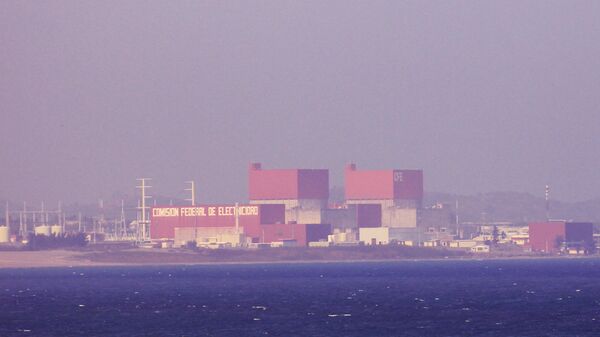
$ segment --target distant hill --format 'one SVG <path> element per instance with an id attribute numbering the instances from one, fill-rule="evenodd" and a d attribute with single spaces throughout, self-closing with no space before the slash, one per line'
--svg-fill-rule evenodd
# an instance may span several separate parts
<path id="1" fill-rule="evenodd" d="M 492 192 L 468 196 L 445 193 L 431 192 L 426 193 L 424 202 L 426 206 L 440 202 L 450 204 L 453 208 L 458 199 L 458 214 L 460 222 L 505 221 L 519 223 L 546 220 L 545 199 L 528 193 L 508 192 Z M 554 200 L 550 200 L 550 218 L 580 221 L 600 222 L 600 198 L 580 202 L 566 202 Z"/>
<path id="2" fill-rule="evenodd" d="M 528 193 L 508 192 L 494 192 L 471 195 L 458 195 L 449 193 L 433 192 L 425 192 L 424 206 L 430 206 L 436 203 L 445 203 L 454 208 L 457 199 L 459 222 L 496 222 L 503 221 L 521 223 L 544 220 L 546 215 L 544 198 L 538 197 Z M 67 214 L 72 216 L 80 212 L 85 216 L 98 216 L 101 212 L 108 218 L 114 218 L 119 216 L 121 208 L 121 200 L 125 201 L 125 211 L 128 219 L 136 219 L 137 196 L 117 195 L 104 200 L 104 209 L 101 210 L 98 203 L 72 204 L 62 205 Z M 588 221 L 600 224 L 600 197 L 591 200 L 580 202 L 567 202 L 554 200 L 550 200 L 550 217 L 554 219 L 562 219 L 578 221 Z M 165 196 L 157 196 L 156 205 L 184 205 L 190 202 L 176 198 Z M 330 202 L 344 202 L 344 191 L 343 187 L 333 186 L 330 191 Z M 22 204 L 10 201 L 10 207 L 13 211 L 21 208 Z M 4 217 L 4 200 L 2 200 L 0 217 L 2 224 Z M 28 205 L 29 209 L 39 209 L 39 205 Z M 149 200 L 149 205 L 153 205 L 155 200 Z M 56 205 L 47 208 L 55 209 Z"/>

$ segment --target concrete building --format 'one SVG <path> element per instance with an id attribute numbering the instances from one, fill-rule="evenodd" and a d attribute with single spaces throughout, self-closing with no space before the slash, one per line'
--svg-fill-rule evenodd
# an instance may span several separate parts
<path id="1" fill-rule="evenodd" d="M 416 228 L 418 223 L 418 210 L 422 207 L 423 191 L 423 174 L 421 170 L 358 170 L 355 164 L 349 164 L 345 171 L 345 196 L 347 205 L 360 204 L 380 205 L 381 209 L 381 226 L 399 228 Z"/>
<path id="2" fill-rule="evenodd" d="M 184 246 L 189 242 L 195 242 L 199 247 L 207 246 L 210 244 L 215 244 L 228 245 L 232 247 L 239 247 L 247 245 L 249 243 L 243 232 L 243 227 L 239 228 L 231 227 L 175 227 L 173 246 L 178 247 Z"/>
<path id="3" fill-rule="evenodd" d="M 284 205 L 258 205 L 244 204 L 240 205 L 232 204 L 219 204 L 217 205 L 177 206 L 159 206 L 151 208 L 151 213 L 150 238 L 153 240 L 170 239 L 174 239 L 175 235 L 175 228 L 192 228 L 211 227 L 228 228 L 237 227 L 250 237 L 258 238 L 260 233 L 260 226 L 264 224 L 284 223 Z"/>
<path id="4" fill-rule="evenodd" d="M 366 245 L 383 245 L 395 242 L 401 244 L 415 246 L 420 246 L 424 245 L 424 242 L 432 241 L 433 239 L 432 235 L 423 232 L 417 228 L 381 227 L 374 227 L 372 228 L 359 228 L 359 240 Z"/>
<path id="5" fill-rule="evenodd" d="M 151 208 L 150 238 L 155 241 L 165 241 L 174 240 L 175 244 L 180 246 L 190 241 L 195 241 L 199 244 L 208 243 L 227 243 L 231 246 L 242 246 L 252 243 L 269 243 L 273 241 L 290 240 L 296 240 L 298 245 L 305 246 L 311 241 L 327 240 L 327 236 L 332 232 L 329 224 L 312 224 L 284 223 L 285 215 L 285 205 L 269 204 L 256 205 L 250 204 L 239 205 L 231 204 L 221 204 L 219 205 L 176 206 L 155 207 Z"/>
<path id="6" fill-rule="evenodd" d="M 4 226 L 0 226 L 0 243 L 7 243 L 10 241 L 9 228 L 10 227 Z"/>
<path id="7" fill-rule="evenodd" d="M 263 169 L 261 163 L 251 163 L 249 170 L 249 199 L 251 204 L 281 204 L 285 206 L 285 223 L 324 223 L 323 214 L 327 208 L 329 195 L 329 173 L 327 169 Z"/>
<path id="8" fill-rule="evenodd" d="M 593 232 L 593 224 L 582 222 L 569 222 L 561 220 L 557 221 L 539 222 L 529 224 L 529 241 L 532 251 L 551 253 L 555 253 L 561 251 L 565 251 L 574 249 L 579 250 L 585 250 L 589 252 L 594 249 Z"/>
<path id="9" fill-rule="evenodd" d="M 331 226 L 328 224 L 296 224 L 292 223 L 290 224 L 275 224 L 261 225 L 261 231 L 258 242 L 264 243 L 268 243 L 276 241 L 287 241 L 291 240 L 295 241 L 297 246 L 307 246 L 309 242 L 324 241 L 328 240 L 328 236 L 331 232 Z"/>

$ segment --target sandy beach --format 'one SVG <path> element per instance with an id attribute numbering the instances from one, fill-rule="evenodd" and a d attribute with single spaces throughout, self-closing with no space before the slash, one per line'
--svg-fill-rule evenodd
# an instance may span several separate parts
<path id="1" fill-rule="evenodd" d="M 378 247 L 370 249 L 362 247 L 349 248 L 307 249 L 306 248 L 255 250 L 171 250 L 131 248 L 68 250 L 24 251 L 0 251 L 0 268 L 25 268 L 48 267 L 88 266 L 151 265 L 198 264 L 237 264 L 260 263 L 296 263 L 378 261 L 459 258 L 465 257 L 464 253 L 439 250 L 439 251 L 414 248 L 404 248 Z"/>
<path id="2" fill-rule="evenodd" d="M 82 252 L 62 250 L 55 250 L 53 251 L 0 251 L 0 268 L 24 268 L 47 267 L 87 266 L 106 265 L 106 263 L 94 262 L 84 258 L 84 253 Z"/>

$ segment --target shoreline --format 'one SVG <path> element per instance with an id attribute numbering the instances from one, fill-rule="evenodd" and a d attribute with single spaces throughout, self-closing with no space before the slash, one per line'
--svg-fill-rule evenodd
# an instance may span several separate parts
<path id="1" fill-rule="evenodd" d="M 540 256 L 536 255 L 528 256 L 524 255 L 512 256 L 485 256 L 475 255 L 416 257 L 370 258 L 366 255 L 365 258 L 331 259 L 324 258 L 314 259 L 291 258 L 285 259 L 277 256 L 263 257 L 254 260 L 232 257 L 220 260 L 212 259 L 194 252 L 158 252 L 138 250 L 133 250 L 113 252 L 78 251 L 64 250 L 51 250 L 47 251 L 0 251 L 0 270 L 17 269 L 94 267 L 124 267 L 197 266 L 238 265 L 277 264 L 303 264 L 354 263 L 410 262 L 459 261 L 535 260 L 558 259 L 582 259 L 597 258 L 597 256 Z M 123 256 L 128 261 L 118 262 L 119 256 Z"/>

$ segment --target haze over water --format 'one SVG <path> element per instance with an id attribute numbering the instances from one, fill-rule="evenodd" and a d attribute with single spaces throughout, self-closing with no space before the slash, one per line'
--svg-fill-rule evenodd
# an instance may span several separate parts
<path id="1" fill-rule="evenodd" d="M 154 195 L 184 196 L 185 180 L 197 180 L 200 202 L 240 201 L 246 197 L 246 169 L 249 162 L 260 161 L 267 167 L 330 168 L 332 185 L 341 185 L 344 164 L 353 161 L 363 168 L 423 168 L 426 189 L 430 191 L 465 193 L 511 190 L 543 195 L 544 184 L 552 184 L 553 199 L 582 200 L 597 197 L 600 184 L 598 126 L 600 122 L 600 26 L 598 1 L 438 2 L 410 1 L 260 1 L 105 1 L 83 2 L 64 1 L 32 2 L 9 0 L 0 2 L 0 178 L 0 198 L 28 202 L 93 202 L 117 192 L 134 194 L 135 177 L 154 177 Z"/>

